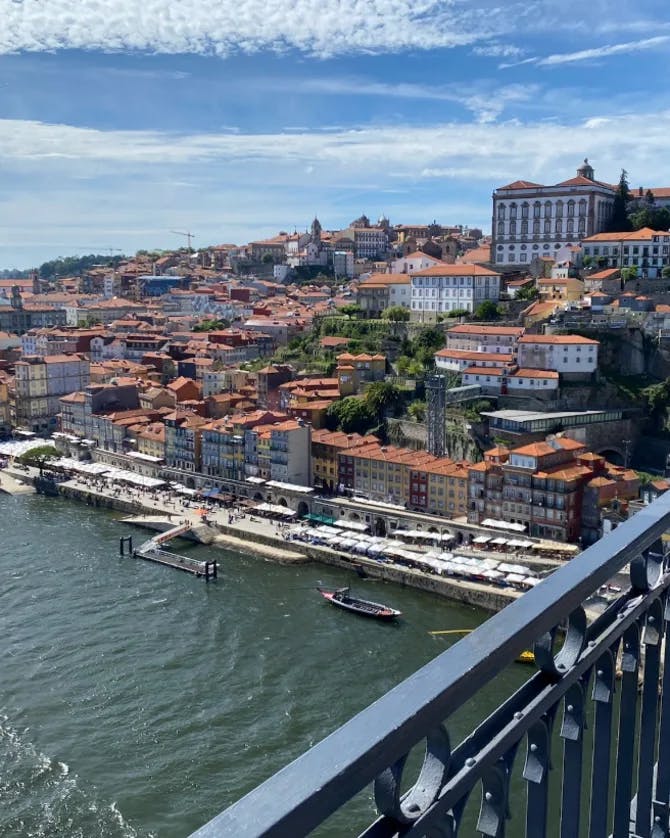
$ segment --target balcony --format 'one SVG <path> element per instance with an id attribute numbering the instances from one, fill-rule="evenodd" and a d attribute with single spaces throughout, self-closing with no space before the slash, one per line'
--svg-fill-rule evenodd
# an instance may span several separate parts
<path id="1" fill-rule="evenodd" d="M 305 836 L 372 782 L 378 817 L 360 836 L 443 836 L 467 838 L 475 834 L 462 818 L 467 801 L 480 803 L 476 834 L 502 838 L 508 812 L 526 825 L 513 834 L 534 837 L 559 834 L 566 837 L 586 835 L 596 838 L 667 838 L 670 832 L 670 643 L 664 642 L 670 620 L 670 556 L 661 537 L 670 526 L 670 496 L 666 494 L 500 612 L 193 834 L 193 838 L 272 836 Z M 452 714 L 476 697 L 522 650 L 534 647 L 537 671 L 459 744 L 452 743 L 447 732 Z M 630 562 L 629 585 L 598 617 L 588 616 L 582 603 Z M 408 752 L 425 741 L 425 754 L 416 785 L 401 792 L 402 774 Z M 565 622 L 566 636 L 560 651 L 553 651 L 557 627 Z M 523 786 L 524 793 L 510 796 L 512 774 Z M 617 666 L 622 671 L 619 685 L 615 679 Z"/>

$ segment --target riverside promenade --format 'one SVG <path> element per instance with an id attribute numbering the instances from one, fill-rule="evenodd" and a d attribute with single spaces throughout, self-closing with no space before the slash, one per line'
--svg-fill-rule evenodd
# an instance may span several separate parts
<path id="1" fill-rule="evenodd" d="M 524 594 L 514 588 L 437 575 L 391 561 L 380 562 L 368 557 L 349 555 L 326 546 L 290 540 L 290 534 L 294 525 L 266 519 L 243 507 L 228 509 L 215 507 L 197 499 L 180 495 L 167 485 L 156 488 L 129 486 L 105 477 L 105 473 L 92 475 L 78 475 L 57 484 L 60 497 L 76 500 L 95 507 L 115 509 L 127 516 L 127 526 L 141 526 L 154 531 L 186 521 L 196 528 L 209 527 L 213 534 L 212 545 L 233 551 L 255 555 L 267 560 L 284 564 L 296 564 L 312 561 L 334 566 L 374 578 L 418 589 L 493 612 L 497 612 Z M 6 474 L 18 483 L 29 482 L 37 476 L 37 470 L 9 468 L 0 475 Z M 550 560 L 535 563 L 535 569 L 550 569 L 558 563 Z M 225 565 L 220 564 L 221 571 L 225 576 Z M 157 518 L 163 521 L 163 527 L 157 524 Z"/>

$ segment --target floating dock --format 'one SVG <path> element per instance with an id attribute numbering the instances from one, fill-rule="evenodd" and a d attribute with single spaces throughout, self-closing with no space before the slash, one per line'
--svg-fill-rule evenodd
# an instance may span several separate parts
<path id="1" fill-rule="evenodd" d="M 120 556 L 129 555 L 135 558 L 139 558 L 189 573 L 199 578 L 203 578 L 207 581 L 217 579 L 218 569 L 216 560 L 201 561 L 163 549 L 162 546 L 173 539 L 187 534 L 191 528 L 191 524 L 181 524 L 144 542 L 138 549 L 133 549 L 132 535 L 120 538 Z"/>

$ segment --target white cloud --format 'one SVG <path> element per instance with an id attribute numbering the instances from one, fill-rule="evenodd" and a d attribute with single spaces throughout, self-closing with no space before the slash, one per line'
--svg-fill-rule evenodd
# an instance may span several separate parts
<path id="1" fill-rule="evenodd" d="M 0 266 L 26 266 L 90 243 L 133 249 L 174 245 L 170 229 L 193 229 L 199 244 L 233 240 L 241 242 L 296 225 L 302 229 L 316 210 L 324 225 L 343 225 L 364 210 L 371 216 L 385 211 L 394 221 L 438 220 L 489 227 L 491 189 L 519 177 L 549 184 L 571 176 L 585 155 L 594 163 L 597 178 L 616 182 L 622 166 L 628 170 L 632 187 L 670 185 L 670 160 L 667 155 L 670 110 L 646 113 L 602 114 L 581 122 L 503 122 L 493 126 L 477 123 L 449 123 L 435 126 L 393 125 L 329 131 L 263 134 L 168 134 L 155 131 L 104 131 L 16 120 L 0 120 L 0 166 L 7 172 L 0 201 L 0 228 L 6 231 L 0 249 Z"/>
<path id="2" fill-rule="evenodd" d="M 528 101 L 537 96 L 540 87 L 535 84 L 512 84 L 496 88 L 490 83 L 480 82 L 455 86 L 434 86 L 411 83 L 391 83 L 372 81 L 364 78 L 346 77 L 313 77 L 308 79 L 291 79 L 274 82 L 270 80 L 259 83 L 265 88 L 288 90 L 329 95 L 386 97 L 392 99 L 428 100 L 456 103 L 473 113 L 479 122 L 491 122 L 500 116 L 509 104 Z"/>
<path id="3" fill-rule="evenodd" d="M 480 176 L 481 181 L 507 171 L 511 177 L 537 178 L 565 165 L 572 166 L 586 155 L 599 159 L 601 168 L 624 166 L 634 172 L 633 159 L 642 171 L 661 174 L 667 166 L 666 178 L 670 183 L 670 164 L 666 152 L 670 121 L 670 110 L 651 113 L 597 114 L 577 124 L 509 121 L 492 126 L 478 123 L 448 123 L 430 126 L 402 125 L 375 126 L 335 130 L 330 132 L 308 131 L 257 134 L 227 133 L 176 134 L 153 131 L 107 131 L 21 120 L 0 120 L 0 159 L 23 171 L 72 169 L 82 177 L 91 167 L 97 172 L 139 171 L 145 179 L 153 166 L 171 172 L 176 179 L 192 181 L 179 175 L 179 167 L 203 165 L 208 171 L 233 170 L 240 183 L 265 178 L 268 168 L 274 172 L 277 180 L 290 181 L 296 168 L 312 167 L 314 173 L 320 172 L 322 182 L 339 183 L 346 172 L 354 183 L 360 173 L 369 173 L 369 184 L 378 176 L 383 184 L 391 171 L 404 177 L 418 176 L 426 169 L 447 169 L 451 178 Z"/>
<path id="4" fill-rule="evenodd" d="M 527 50 L 511 44 L 495 43 L 485 45 L 474 47 L 472 51 L 475 55 L 487 57 L 502 58 L 506 58 L 519 57 L 524 54 Z"/>
<path id="5" fill-rule="evenodd" d="M 503 12 L 494 5 L 494 0 L 478 0 L 477 4 L 448 0 L 329 0 L 316 4 L 311 0 L 295 0 L 289 7 L 284 0 L 245 0 L 212 3 L 206 0 L 116 0 L 106 3 L 95 0 L 0 0 L 0 52 L 27 51 L 48 51 L 66 48 L 114 50 L 133 49 L 170 53 L 201 53 L 226 54 L 237 51 L 252 52 L 268 47 L 280 50 L 294 48 L 318 55 L 365 51 L 394 51 L 411 48 L 452 47 L 491 37 L 507 28 Z M 476 28 L 471 24 L 481 16 L 482 8 L 490 7 L 484 21 Z"/>
<path id="6" fill-rule="evenodd" d="M 533 57 L 514 62 L 504 63 L 498 66 L 503 69 L 528 64 L 534 64 L 540 66 L 554 66 L 608 57 L 614 55 L 635 53 L 664 46 L 670 42 L 670 35 L 663 35 L 635 41 L 616 44 L 611 44 L 568 53 L 558 53 L 543 57 Z"/>

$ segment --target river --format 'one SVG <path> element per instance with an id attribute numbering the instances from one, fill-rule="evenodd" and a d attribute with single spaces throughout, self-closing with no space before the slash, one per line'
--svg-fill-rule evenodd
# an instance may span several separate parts
<path id="1" fill-rule="evenodd" d="M 0 495 L 2 530 L 0 608 L 2 659 L 0 693 L 0 837 L 47 836 L 93 838 L 182 838 L 457 640 L 429 635 L 429 630 L 476 627 L 486 618 L 484 613 L 422 592 L 356 578 L 344 571 L 318 565 L 282 566 L 254 557 L 198 546 L 179 547 L 201 559 L 215 554 L 220 561 L 219 581 L 208 584 L 187 574 L 118 555 L 118 538 L 129 531 L 109 513 L 58 499 Z M 398 607 L 405 615 L 397 625 L 381 624 L 343 613 L 324 602 L 314 589 L 319 584 L 351 584 L 357 593 Z M 334 838 L 375 816 L 368 789 L 318 834 Z M 498 680 L 497 698 L 528 674 L 518 666 Z M 482 707 L 462 711 L 463 731 Z"/>

